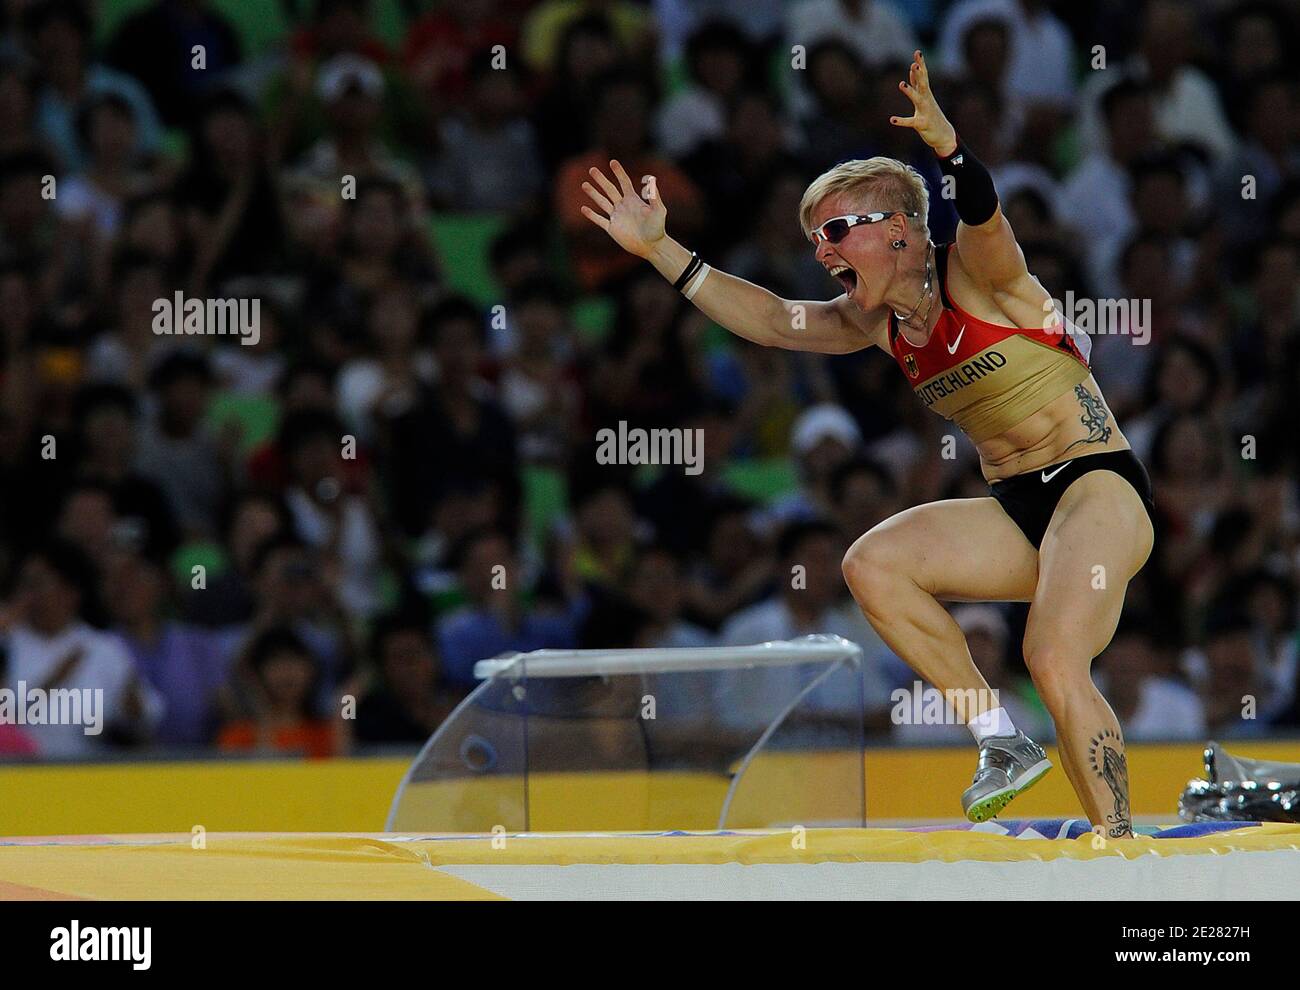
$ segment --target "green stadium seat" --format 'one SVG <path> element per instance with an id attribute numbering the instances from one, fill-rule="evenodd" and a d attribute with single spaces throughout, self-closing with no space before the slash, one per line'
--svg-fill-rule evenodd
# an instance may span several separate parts
<path id="1" fill-rule="evenodd" d="M 293 28 L 286 16 L 282 6 L 277 0 L 261 0 L 257 3 L 246 0 L 213 0 L 213 8 L 223 14 L 230 22 L 242 40 L 245 58 L 257 56 L 281 43 Z"/>
<path id="2" fill-rule="evenodd" d="M 97 6 L 96 16 L 94 18 L 94 42 L 101 47 L 115 34 L 121 23 L 141 9 L 148 6 L 153 0 L 102 0 Z"/>
<path id="3" fill-rule="evenodd" d="M 596 344 L 602 342 L 612 328 L 616 311 L 616 304 L 613 299 L 605 296 L 586 296 L 576 301 L 571 308 L 570 313 L 574 327 L 586 342 Z"/>
<path id="4" fill-rule="evenodd" d="M 732 461 L 724 469 L 723 476 L 728 485 L 739 494 L 764 504 L 770 503 L 798 488 L 798 472 L 793 460 L 782 458 L 771 459 Z"/>
<path id="5" fill-rule="evenodd" d="M 401 8 L 400 0 L 375 0 L 372 12 L 372 25 L 377 36 L 395 52 L 400 52 L 406 32 L 406 21 Z"/>
<path id="6" fill-rule="evenodd" d="M 278 45 L 290 32 L 291 24 L 278 0 L 212 0 L 212 7 L 226 17 L 243 43 L 245 59 L 255 57 Z M 122 22 L 143 8 L 148 7 L 154 0 L 101 0 L 95 20 L 95 42 L 102 46 L 113 36 Z"/>
<path id="7" fill-rule="evenodd" d="M 543 543 L 556 519 L 566 513 L 568 501 L 567 480 L 562 470 L 546 466 L 531 465 L 523 467 L 522 478 L 526 520 L 533 538 L 539 544 Z"/>
<path id="8" fill-rule="evenodd" d="M 207 413 L 208 422 L 218 431 L 227 421 L 234 420 L 242 427 L 241 452 L 247 454 L 271 438 L 276 432 L 279 422 L 279 403 L 274 397 L 266 395 L 252 395 L 230 392 L 219 392 L 210 401 Z"/>
<path id="9" fill-rule="evenodd" d="M 505 226 L 506 217 L 492 213 L 466 213 L 462 214 L 436 214 L 430 220 L 429 233 L 437 250 L 449 288 L 468 297 L 480 305 L 487 306 L 502 303 L 501 291 L 490 265 L 489 250 L 492 241 Z"/>
<path id="10" fill-rule="evenodd" d="M 230 566 L 230 560 L 223 548 L 215 542 L 203 541 L 191 541 L 180 546 L 171 557 L 170 566 L 173 578 L 179 588 L 187 592 L 192 587 L 193 571 L 194 566 L 202 566 L 205 570 L 206 581 L 210 583 L 212 579 L 228 570 Z"/>

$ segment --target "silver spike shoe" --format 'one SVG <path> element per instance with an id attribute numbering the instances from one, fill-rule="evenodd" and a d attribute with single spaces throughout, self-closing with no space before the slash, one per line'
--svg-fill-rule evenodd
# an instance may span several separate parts
<path id="1" fill-rule="evenodd" d="M 1019 794 L 1041 779 L 1053 767 L 1043 749 L 1021 731 L 1014 736 L 987 738 L 980 746 L 978 767 L 972 785 L 962 794 L 962 804 L 967 819 L 978 824 L 995 816 Z"/>

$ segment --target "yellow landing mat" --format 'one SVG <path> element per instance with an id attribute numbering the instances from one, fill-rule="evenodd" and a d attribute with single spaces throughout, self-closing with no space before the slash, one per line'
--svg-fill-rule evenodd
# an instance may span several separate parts
<path id="1" fill-rule="evenodd" d="M 1011 889 L 1067 898 L 1087 888 L 1081 870 L 1105 871 L 1107 891 L 1128 890 L 1114 878 L 1131 878 L 1136 896 L 1192 895 L 1233 860 L 1232 876 L 1241 876 L 1243 864 L 1255 866 L 1266 884 L 1300 880 L 1300 825 L 1264 824 L 1186 838 L 1139 838 L 1098 848 L 1089 835 L 1073 839 L 1028 839 L 984 832 L 840 828 L 713 833 L 458 835 L 267 833 L 37 837 L 0 839 L 0 899 L 283 900 L 456 900 L 555 897 L 601 899 L 800 896 L 836 892 L 837 896 L 884 896 L 892 890 L 912 891 L 921 877 L 933 896 L 960 896 L 965 885 L 1005 876 Z M 1050 873 L 1056 887 L 1042 885 Z"/>

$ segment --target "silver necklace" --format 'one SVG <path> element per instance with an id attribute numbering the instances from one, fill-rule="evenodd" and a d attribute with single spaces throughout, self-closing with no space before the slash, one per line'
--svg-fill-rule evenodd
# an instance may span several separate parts
<path id="1" fill-rule="evenodd" d="M 926 272 L 922 291 L 911 311 L 905 317 L 894 310 L 895 317 L 898 322 L 912 326 L 927 326 L 929 318 L 933 308 L 934 298 L 931 293 L 933 281 L 932 257 L 933 251 L 933 244 L 928 242 L 926 260 Z M 919 325 L 912 322 L 921 304 L 928 296 L 930 297 L 925 316 Z"/>

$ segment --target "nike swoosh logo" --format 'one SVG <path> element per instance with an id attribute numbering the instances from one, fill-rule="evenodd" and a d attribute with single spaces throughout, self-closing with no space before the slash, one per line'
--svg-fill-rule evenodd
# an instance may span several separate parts
<path id="1" fill-rule="evenodd" d="M 964 324 L 956 338 L 947 348 L 950 355 L 955 354 L 956 351 L 964 334 L 966 328 Z"/>
<path id="2" fill-rule="evenodd" d="M 1042 480 L 1045 484 L 1048 482 L 1067 467 L 1069 466 L 1069 461 L 1051 472 L 1043 471 L 1041 475 Z"/>

